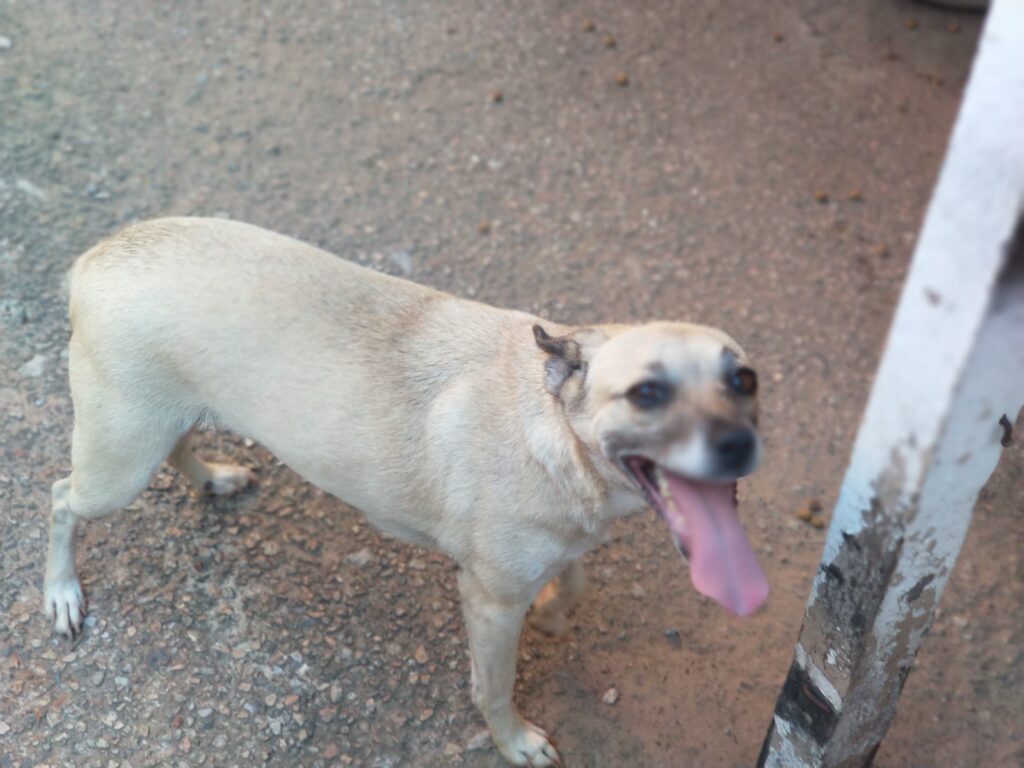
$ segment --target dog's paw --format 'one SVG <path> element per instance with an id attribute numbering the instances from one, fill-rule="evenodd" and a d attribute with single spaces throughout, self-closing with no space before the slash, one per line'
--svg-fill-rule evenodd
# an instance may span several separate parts
<path id="1" fill-rule="evenodd" d="M 256 477 L 250 469 L 241 466 L 209 463 L 210 476 L 203 484 L 203 493 L 219 496 L 230 495 L 245 489 L 256 483 Z"/>
<path id="2" fill-rule="evenodd" d="M 500 741 L 495 737 L 495 744 L 505 759 L 516 766 L 527 766 L 531 768 L 562 768 L 562 762 L 560 757 L 545 731 L 529 722 L 522 719 L 522 727 L 514 733 L 507 739 Z"/>
<path id="3" fill-rule="evenodd" d="M 557 637 L 563 636 L 568 632 L 569 626 L 569 622 L 565 612 L 557 611 L 548 611 L 541 609 L 537 609 L 531 614 L 529 620 L 531 626 L 541 632 L 547 635 Z"/>
<path id="4" fill-rule="evenodd" d="M 80 630 L 85 613 L 85 603 L 80 585 L 77 580 L 45 585 L 44 591 L 44 602 L 43 609 L 44 613 L 54 624 L 54 631 L 72 640 Z"/>

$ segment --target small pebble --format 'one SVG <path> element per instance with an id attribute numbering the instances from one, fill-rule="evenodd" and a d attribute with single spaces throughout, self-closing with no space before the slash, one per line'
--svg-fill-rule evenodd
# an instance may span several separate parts
<path id="1" fill-rule="evenodd" d="M 24 178 L 18 178 L 15 182 L 15 188 L 39 202 L 48 202 L 49 196 L 45 191 L 35 184 Z"/>
<path id="2" fill-rule="evenodd" d="M 0 50 L 7 50 L 13 47 L 13 42 L 10 37 L 4 36 L 0 36 Z"/>
<path id="3" fill-rule="evenodd" d="M 618 86 L 623 87 L 628 86 L 630 81 L 629 76 L 624 72 L 619 72 L 615 78 L 615 82 Z"/>
<path id="4" fill-rule="evenodd" d="M 825 204 L 829 202 L 830 198 L 828 193 L 822 190 L 816 191 L 814 196 L 816 201 L 820 204 Z"/>
<path id="5" fill-rule="evenodd" d="M 45 355 L 37 354 L 22 365 L 18 370 L 19 374 L 31 378 L 38 378 L 44 373 L 47 363 L 47 359 Z"/>
<path id="6" fill-rule="evenodd" d="M 801 520 L 808 523 L 817 528 L 821 528 L 824 524 L 821 519 L 823 508 L 820 500 L 816 498 L 812 498 L 807 501 L 806 505 L 797 511 L 796 516 Z"/>
<path id="7" fill-rule="evenodd" d="M 103 682 L 106 674 L 105 670 L 98 670 L 92 674 L 90 679 L 93 685 L 99 687 Z"/>
<path id="8" fill-rule="evenodd" d="M 494 90 L 491 95 L 491 99 L 493 103 L 499 104 L 503 102 L 504 98 L 503 92 L 500 90 Z"/>
<path id="9" fill-rule="evenodd" d="M 486 729 L 482 729 L 468 739 L 466 743 L 466 751 L 477 751 L 485 749 L 491 744 L 491 733 Z"/>
<path id="10" fill-rule="evenodd" d="M 617 46 L 617 42 L 615 38 L 611 35 L 606 35 L 604 39 L 604 44 L 606 48 L 614 48 Z"/>
<path id="11" fill-rule="evenodd" d="M 407 251 L 401 250 L 390 252 L 388 256 L 390 261 L 403 275 L 408 276 L 411 274 L 413 264 L 412 257 Z"/>
<path id="12" fill-rule="evenodd" d="M 368 547 L 350 555 L 346 559 L 347 561 L 361 568 L 366 566 L 373 560 L 373 556 Z"/>
<path id="13" fill-rule="evenodd" d="M 446 742 L 444 749 L 444 753 L 447 757 L 452 758 L 460 756 L 462 753 L 462 748 L 458 745 L 452 742 Z"/>
<path id="14" fill-rule="evenodd" d="M 491 222 L 484 220 L 479 223 L 478 227 L 478 231 L 480 235 L 490 235 L 492 228 Z"/>
<path id="15" fill-rule="evenodd" d="M 593 21 L 588 19 L 583 22 L 582 26 L 583 32 L 594 32 L 596 29 L 596 25 Z"/>
<path id="16" fill-rule="evenodd" d="M 616 704 L 620 696 L 619 692 L 616 688 L 612 687 L 605 692 L 602 697 L 602 702 L 605 704 L 610 706 Z"/>

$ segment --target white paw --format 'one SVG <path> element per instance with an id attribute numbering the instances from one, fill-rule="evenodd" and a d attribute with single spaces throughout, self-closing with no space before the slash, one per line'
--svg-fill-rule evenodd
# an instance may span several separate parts
<path id="1" fill-rule="evenodd" d="M 502 740 L 494 739 L 497 747 L 506 760 L 517 766 L 528 766 L 532 768 L 561 768 L 562 764 L 561 759 L 544 730 L 522 719 L 522 727 L 507 739 Z"/>
<path id="2" fill-rule="evenodd" d="M 233 465 L 221 464 L 210 464 L 211 475 L 209 479 L 204 482 L 203 491 L 208 494 L 221 496 L 235 493 L 255 484 L 256 480 L 254 473 L 247 468 Z"/>
<path id="3" fill-rule="evenodd" d="M 80 585 L 77 580 L 60 582 L 53 584 L 47 584 L 44 589 L 44 612 L 54 623 L 54 631 L 71 639 L 80 631 L 85 612 L 85 604 Z"/>

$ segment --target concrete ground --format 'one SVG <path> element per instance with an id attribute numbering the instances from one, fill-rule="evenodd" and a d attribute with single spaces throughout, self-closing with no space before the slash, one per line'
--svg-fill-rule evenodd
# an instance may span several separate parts
<path id="1" fill-rule="evenodd" d="M 693 319 L 725 327 L 750 350 L 761 370 L 767 462 L 741 489 L 742 514 L 775 589 L 765 609 L 749 620 L 733 620 L 691 590 L 685 568 L 654 515 L 625 521 L 587 561 L 593 582 L 565 640 L 524 633 L 518 699 L 525 712 L 554 734 L 569 766 L 750 766 L 758 753 L 789 659 L 824 534 L 794 515 L 813 496 L 830 510 L 978 37 L 979 18 L 893 0 L 562 1 L 541 3 L 270 0 L 259 3 L 53 2 L 0 4 L 0 766 L 501 766 L 469 699 L 466 648 L 450 562 L 378 536 L 348 507 L 311 487 L 243 436 L 209 433 L 206 450 L 261 469 L 260 489 L 227 503 L 191 500 L 176 473 L 163 472 L 129 511 L 87 525 L 78 560 L 91 609 L 86 632 L 74 646 L 52 635 L 39 610 L 50 484 L 68 472 L 71 417 L 64 352 L 68 333 L 60 280 L 75 254 L 130 221 L 165 214 L 214 214 L 243 219 L 301 237 L 351 259 L 462 295 L 571 322 Z M 1024 763 L 1022 572 L 1024 456 L 1018 440 L 982 497 L 965 549 L 876 766 L 1006 766 Z M 621 694 L 615 705 L 601 703 L 612 686 Z"/>

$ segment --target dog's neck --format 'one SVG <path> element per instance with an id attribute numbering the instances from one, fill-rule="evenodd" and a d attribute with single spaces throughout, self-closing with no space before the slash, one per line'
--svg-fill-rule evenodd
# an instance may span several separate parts
<path id="1" fill-rule="evenodd" d="M 536 360 L 531 349 L 526 368 L 531 373 L 518 378 L 516 397 L 518 421 L 530 453 L 565 498 L 566 513 L 574 524 L 591 536 L 600 534 L 615 518 L 638 511 L 644 507 L 644 502 L 624 478 L 618 478 L 612 465 L 600 454 L 599 449 L 591 449 L 584 436 L 579 433 L 564 402 L 545 388 L 543 363 Z"/>

